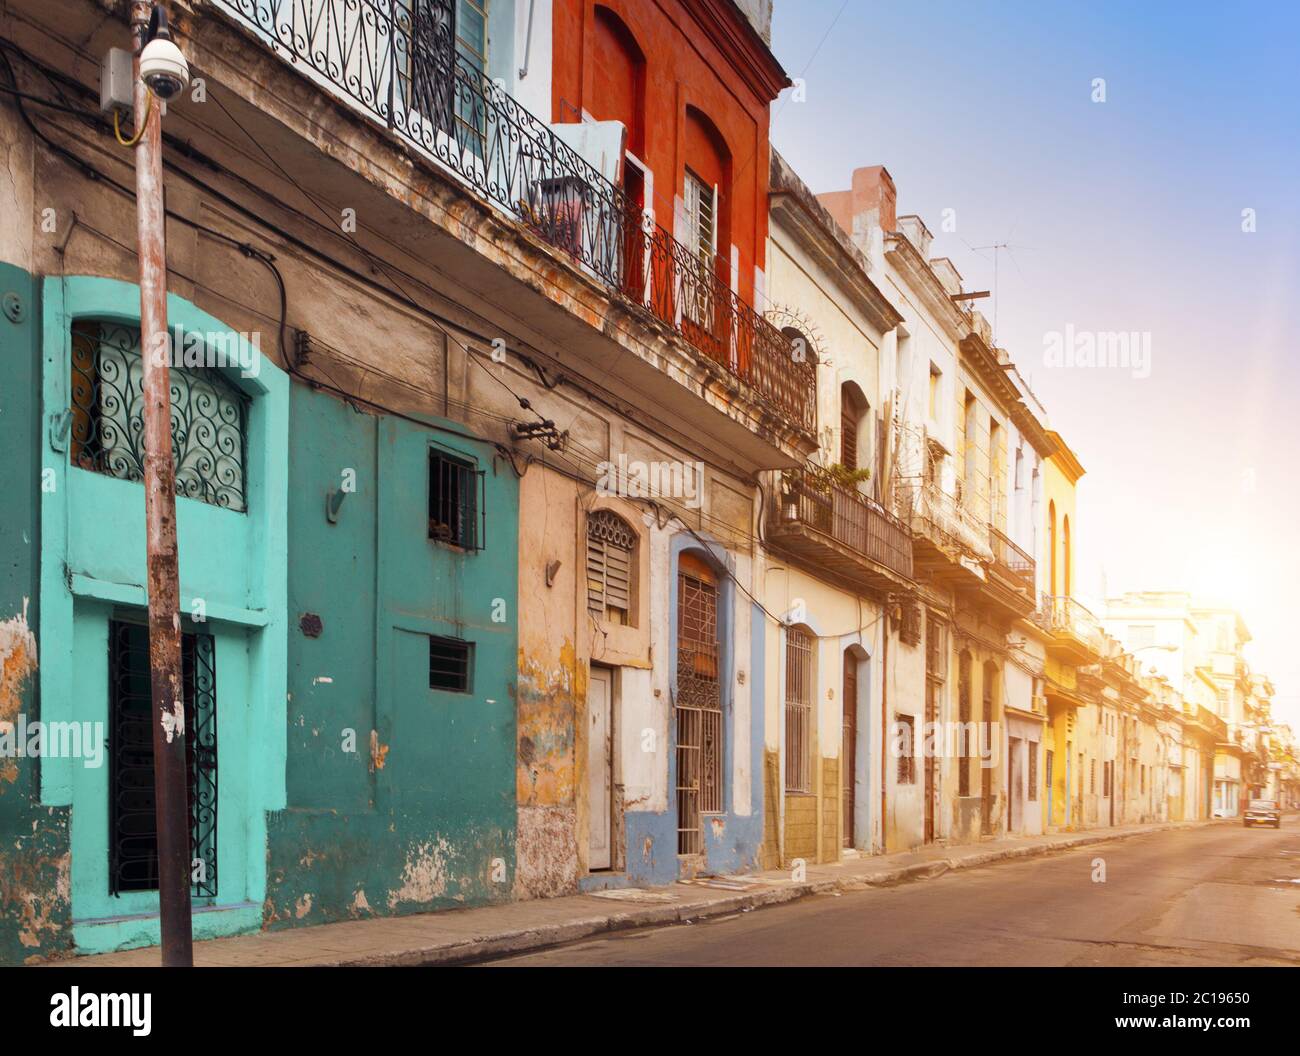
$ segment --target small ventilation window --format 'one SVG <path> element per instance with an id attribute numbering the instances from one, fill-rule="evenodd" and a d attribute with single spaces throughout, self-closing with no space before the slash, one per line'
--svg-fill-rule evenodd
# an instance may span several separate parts
<path id="1" fill-rule="evenodd" d="M 461 639 L 430 636 L 430 663 L 429 684 L 431 689 L 449 692 L 469 692 L 471 687 L 471 674 L 473 654 L 473 643 Z"/>
<path id="2" fill-rule="evenodd" d="M 482 474 L 471 463 L 449 457 L 435 451 L 430 453 L 429 467 L 428 534 L 431 540 L 471 550 L 483 549 L 483 529 L 481 508 Z"/>

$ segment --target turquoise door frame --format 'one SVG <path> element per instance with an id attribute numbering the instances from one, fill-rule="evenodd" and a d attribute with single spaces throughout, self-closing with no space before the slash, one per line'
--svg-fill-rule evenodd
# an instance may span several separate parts
<path id="1" fill-rule="evenodd" d="M 256 376 L 243 377 L 236 366 L 225 374 L 250 397 L 246 431 L 246 513 L 181 497 L 177 505 L 182 611 L 200 613 L 218 642 L 218 894 L 195 907 L 194 935 L 205 938 L 259 928 L 266 889 L 266 813 L 285 804 L 288 376 L 258 354 Z M 45 279 L 43 300 L 40 681 L 43 721 L 107 722 L 107 622 L 116 607 L 141 610 L 146 606 L 143 485 L 72 466 L 68 442 L 73 320 L 86 317 L 138 325 L 139 293 L 135 285 L 103 278 L 67 277 Z M 158 942 L 157 894 L 138 892 L 110 896 L 107 881 L 107 769 L 86 767 L 84 759 L 42 759 L 41 800 L 45 806 L 71 806 L 71 897 L 74 939 L 80 952 L 96 952 Z M 190 333 L 237 334 L 236 330 L 174 294 L 168 298 L 169 323 Z"/>

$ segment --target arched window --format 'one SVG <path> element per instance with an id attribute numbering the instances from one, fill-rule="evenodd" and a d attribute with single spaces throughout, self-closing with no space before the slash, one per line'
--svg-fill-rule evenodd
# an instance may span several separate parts
<path id="1" fill-rule="evenodd" d="M 718 285 L 729 286 L 730 246 L 731 242 L 730 201 L 732 161 L 729 149 L 714 124 L 697 108 L 687 107 L 685 125 L 685 167 L 682 192 L 684 228 L 682 239 L 697 264 L 683 274 L 683 297 L 688 319 L 704 332 L 694 335 L 708 344 L 715 338 L 715 302 Z M 706 349 L 718 359 L 730 354 L 729 349 Z"/>
<path id="2" fill-rule="evenodd" d="M 634 587 L 637 536 L 631 527 L 621 518 L 609 510 L 596 510 L 589 515 L 587 522 L 587 562 L 588 608 L 595 618 L 622 625 L 633 625 L 635 621 Z"/>
<path id="3" fill-rule="evenodd" d="M 1049 560 L 1049 569 L 1048 592 L 1050 596 L 1055 597 L 1057 592 L 1057 546 L 1056 513 L 1054 499 L 1049 502 L 1048 517 L 1048 537 L 1047 541 Z"/>
<path id="4" fill-rule="evenodd" d="M 793 627 L 786 630 L 786 667 L 784 708 L 786 740 L 785 771 L 785 792 L 790 793 L 807 793 L 812 791 L 813 727 L 816 670 L 815 665 L 814 638 L 804 629 Z"/>
<path id="5" fill-rule="evenodd" d="M 807 335 L 797 328 L 792 326 L 784 326 L 781 332 L 790 342 L 794 350 L 794 355 L 803 355 L 803 361 L 815 365 L 818 361 L 815 345 Z"/>
<path id="6" fill-rule="evenodd" d="M 644 107 L 646 58 L 628 26 L 608 7 L 597 5 L 594 9 L 593 90 L 585 108 L 597 120 L 618 120 L 627 128 L 627 148 L 639 157 L 644 157 Z"/>
<path id="7" fill-rule="evenodd" d="M 840 386 L 840 419 L 841 433 L 839 462 L 850 471 L 870 466 L 870 454 L 867 449 L 869 440 L 865 426 L 869 425 L 869 406 L 859 386 L 850 380 Z"/>
<path id="8" fill-rule="evenodd" d="M 71 464 L 125 480 L 140 481 L 144 479 L 143 412 L 143 358 L 139 326 L 108 320 L 81 318 L 71 324 Z M 249 398 L 220 368 L 202 365 L 217 354 L 201 344 L 197 333 L 186 333 L 175 342 L 169 333 L 171 426 L 176 494 L 238 512 L 246 512 L 246 435 Z M 237 363 L 239 350 L 230 350 Z M 181 365 L 186 358 L 195 365 Z"/>
<path id="9" fill-rule="evenodd" d="M 1063 584 L 1064 588 L 1063 593 L 1068 598 L 1072 592 L 1071 545 L 1070 520 L 1067 513 L 1063 520 L 1062 536 L 1063 554 Z"/>

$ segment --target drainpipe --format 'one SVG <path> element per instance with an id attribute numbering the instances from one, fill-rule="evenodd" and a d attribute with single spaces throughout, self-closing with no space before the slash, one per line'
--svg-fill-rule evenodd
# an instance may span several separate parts
<path id="1" fill-rule="evenodd" d="M 172 450 L 169 375 L 165 235 L 161 145 L 162 102 L 152 100 L 140 74 L 140 58 L 149 34 L 152 4 L 132 0 L 131 27 L 134 39 L 134 111 L 139 139 L 135 152 L 141 339 L 143 371 L 143 424 L 150 676 L 153 711 L 153 745 L 162 960 L 167 967 L 192 967 L 189 816 L 182 672 L 174 466 Z"/>

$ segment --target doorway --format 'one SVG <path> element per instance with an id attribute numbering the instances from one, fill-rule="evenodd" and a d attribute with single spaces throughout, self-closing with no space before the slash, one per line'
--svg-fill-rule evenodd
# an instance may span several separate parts
<path id="1" fill-rule="evenodd" d="M 593 666 L 590 671 L 587 698 L 588 725 L 587 731 L 588 796 L 589 842 L 588 867 L 590 871 L 611 869 L 613 859 L 612 851 L 613 735 L 613 678 L 610 669 Z"/>
<path id="2" fill-rule="evenodd" d="M 843 814 L 843 847 L 851 848 L 855 847 L 855 828 L 854 824 L 857 759 L 857 706 L 858 702 L 857 679 L 858 661 L 850 651 L 843 653 L 841 774 Z"/>
<path id="3" fill-rule="evenodd" d="M 1021 749 L 1023 743 L 1020 738 L 1013 737 L 1009 739 L 1008 760 L 1008 801 L 1010 816 L 1010 830 L 1017 833 L 1021 830 L 1022 824 Z"/>

